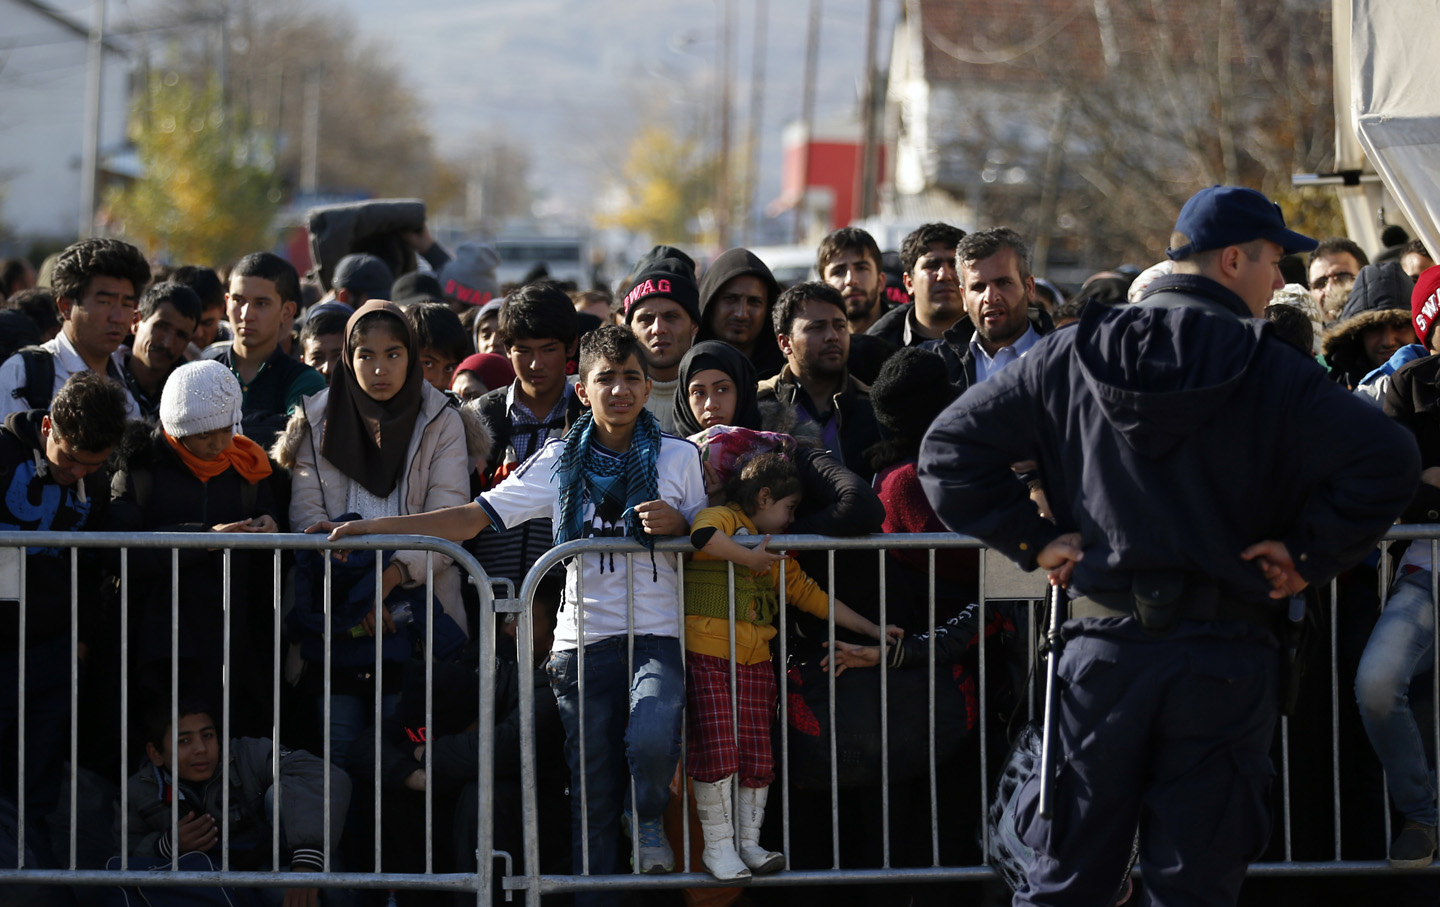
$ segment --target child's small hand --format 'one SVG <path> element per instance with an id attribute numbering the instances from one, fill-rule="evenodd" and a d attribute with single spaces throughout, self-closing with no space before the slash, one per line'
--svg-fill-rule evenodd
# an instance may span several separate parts
<path id="1" fill-rule="evenodd" d="M 771 537 L 766 534 L 758 546 L 748 549 L 750 553 L 744 565 L 756 572 L 763 572 L 769 570 L 774 565 L 786 559 L 785 554 L 766 550 Z"/>
<path id="2" fill-rule="evenodd" d="M 878 665 L 880 660 L 880 650 L 878 646 L 859 646 L 836 640 L 834 658 L 835 666 L 835 676 L 840 676 L 848 667 L 872 667 Z M 828 671 L 831 655 L 826 655 L 821 661 L 822 669 Z M 823 645 L 828 647 L 829 643 L 824 641 Z"/>
<path id="3" fill-rule="evenodd" d="M 244 531 L 256 533 L 273 533 L 278 532 L 278 525 L 272 516 L 266 514 L 252 519 L 244 524 Z"/>
<path id="4" fill-rule="evenodd" d="M 179 839 L 175 853 L 183 853 L 195 851 L 207 852 L 216 845 L 219 835 L 219 830 L 214 818 L 205 812 L 197 815 L 192 811 L 179 819 L 177 830 Z"/>
<path id="5" fill-rule="evenodd" d="M 228 533 L 247 531 L 248 521 L 241 520 L 235 522 L 215 524 L 211 527 L 213 532 Z"/>

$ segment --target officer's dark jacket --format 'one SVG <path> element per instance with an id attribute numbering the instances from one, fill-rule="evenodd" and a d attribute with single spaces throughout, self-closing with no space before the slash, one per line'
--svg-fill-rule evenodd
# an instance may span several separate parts
<path id="1" fill-rule="evenodd" d="M 945 362 L 951 383 L 962 392 L 977 384 L 974 354 L 969 345 L 975 333 L 974 324 L 967 315 L 961 318 L 937 340 L 924 343 L 923 347 L 934 351 L 941 355 Z M 1054 331 L 1053 323 L 1044 309 L 1033 304 L 1028 307 L 1027 315 L 1031 326 L 1042 338 Z"/>
<path id="2" fill-rule="evenodd" d="M 1440 357 L 1432 355 L 1406 364 L 1393 374 L 1382 402 L 1385 413 L 1414 434 L 1420 453 L 1422 469 L 1440 465 Z M 1416 487 L 1414 497 L 1401 517 L 1406 522 L 1440 523 L 1440 488 L 1421 482 Z"/>
<path id="3" fill-rule="evenodd" d="M 1042 339 L 1026 357 L 966 393 L 935 421 L 922 447 L 918 474 L 941 520 L 952 530 L 974 535 L 1031 570 L 1042 547 L 1063 531 L 1079 531 L 1084 558 L 1076 565 L 1072 588 L 1083 594 L 1129 591 L 1133 572 L 1159 570 L 1209 577 L 1227 596 L 1253 602 L 1266 601 L 1269 588 L 1258 567 L 1238 557 L 1252 543 L 1273 538 L 1286 544 L 1303 578 L 1320 583 L 1362 558 L 1410 500 L 1418 479 L 1419 459 L 1413 438 L 1379 411 L 1335 385 L 1304 356 L 1276 338 L 1267 324 L 1252 319 L 1240 298 L 1213 281 L 1192 274 L 1156 280 L 1139 306 L 1088 307 L 1079 324 Z M 1011 463 L 1036 459 L 1058 526 L 1042 519 L 1019 484 L 1009 480 Z"/>

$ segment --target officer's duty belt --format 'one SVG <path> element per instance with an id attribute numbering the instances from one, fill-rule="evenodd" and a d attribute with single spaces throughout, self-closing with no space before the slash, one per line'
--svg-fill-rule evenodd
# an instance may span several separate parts
<path id="1" fill-rule="evenodd" d="M 1217 621 L 1246 620 L 1272 628 L 1278 618 L 1278 610 L 1274 605 L 1252 603 L 1224 596 L 1203 594 L 1188 597 L 1179 619 L 1199 621 Z M 1071 599 L 1069 603 L 1069 619 L 1094 618 L 1138 617 L 1136 601 L 1132 595 L 1124 593 L 1098 593 Z"/>

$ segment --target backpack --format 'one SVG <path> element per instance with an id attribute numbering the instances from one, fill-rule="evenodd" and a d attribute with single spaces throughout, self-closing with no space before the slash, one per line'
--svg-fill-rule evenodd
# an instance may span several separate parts
<path id="1" fill-rule="evenodd" d="M 25 347 L 18 351 L 25 369 L 25 383 L 14 392 L 15 398 L 25 400 L 30 409 L 49 409 L 54 393 L 55 368 L 52 353 L 43 347 L 38 345 Z"/>

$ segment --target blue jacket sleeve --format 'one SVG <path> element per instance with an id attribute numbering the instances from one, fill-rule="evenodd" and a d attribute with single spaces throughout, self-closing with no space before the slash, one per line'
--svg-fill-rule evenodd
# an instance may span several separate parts
<path id="1" fill-rule="evenodd" d="M 1032 388 L 1039 362 L 1029 357 L 965 392 L 934 421 L 922 444 L 918 467 L 920 482 L 939 519 L 952 531 L 977 537 L 1027 570 L 1034 570 L 1038 552 L 1063 531 L 1042 517 L 1011 468 L 1017 462 L 1039 459 L 1036 411 L 1044 405 Z"/>

